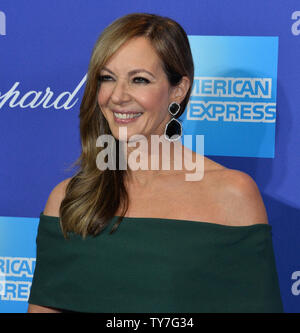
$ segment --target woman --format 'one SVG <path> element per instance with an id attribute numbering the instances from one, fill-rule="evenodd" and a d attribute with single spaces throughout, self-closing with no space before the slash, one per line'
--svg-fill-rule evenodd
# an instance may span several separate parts
<path id="1" fill-rule="evenodd" d="M 204 157 L 204 169 L 199 181 L 186 181 L 187 167 L 177 168 L 176 159 L 190 155 L 197 160 L 199 154 L 183 149 L 179 140 L 181 129 L 176 119 L 183 113 L 190 96 L 194 73 L 193 61 L 187 36 L 182 27 L 171 19 L 149 14 L 130 14 L 115 21 L 103 31 L 94 48 L 90 63 L 87 82 L 80 110 L 81 155 L 77 162 L 80 168 L 74 177 L 64 180 L 54 188 L 41 215 L 37 240 L 37 263 L 30 295 L 28 312 L 55 312 L 65 310 L 85 312 L 282 312 L 282 307 L 272 246 L 271 232 L 263 202 L 255 182 L 245 173 L 227 168 Z M 161 150 L 155 153 L 151 152 L 151 139 L 156 135 L 162 137 L 162 143 L 170 142 L 170 156 Z M 135 168 L 132 157 L 137 149 L 133 143 L 138 141 L 136 135 L 140 135 L 140 155 L 144 168 Z M 105 160 L 100 153 L 105 151 L 103 141 L 109 134 L 116 140 Z M 128 168 L 112 167 L 128 156 Z M 150 169 L 152 156 L 159 158 L 159 167 Z M 113 155 L 109 168 L 102 168 Z M 164 161 L 170 162 L 169 168 L 163 168 Z"/>

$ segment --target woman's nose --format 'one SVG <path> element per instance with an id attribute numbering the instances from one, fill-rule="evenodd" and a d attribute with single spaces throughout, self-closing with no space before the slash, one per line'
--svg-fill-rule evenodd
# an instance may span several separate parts
<path id="1" fill-rule="evenodd" d="M 117 81 L 112 92 L 111 98 L 113 103 L 117 104 L 121 104 L 130 100 L 130 96 L 127 82 L 121 81 L 118 82 Z"/>

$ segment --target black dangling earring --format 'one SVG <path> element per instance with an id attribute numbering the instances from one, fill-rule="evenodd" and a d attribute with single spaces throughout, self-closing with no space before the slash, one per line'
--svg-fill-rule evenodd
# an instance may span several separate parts
<path id="1" fill-rule="evenodd" d="M 169 141 L 175 141 L 179 139 L 182 135 L 182 126 L 180 122 L 176 119 L 172 118 L 167 124 L 165 128 L 165 132 L 164 134 L 165 138 Z M 169 105 L 168 109 L 169 113 L 173 116 L 175 116 L 180 110 L 180 106 L 177 102 L 173 102 Z"/>

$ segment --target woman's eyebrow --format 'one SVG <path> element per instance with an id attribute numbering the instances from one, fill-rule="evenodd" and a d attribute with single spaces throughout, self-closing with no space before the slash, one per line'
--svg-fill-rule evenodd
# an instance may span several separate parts
<path id="1" fill-rule="evenodd" d="M 145 69 L 137 69 L 133 70 L 128 73 L 130 76 L 138 73 L 144 72 L 149 74 L 150 75 L 155 79 L 155 76 L 149 71 Z M 103 67 L 102 70 L 105 70 L 114 75 L 116 75 L 111 70 L 105 67 Z"/>
<path id="2" fill-rule="evenodd" d="M 156 77 L 149 71 L 144 69 L 136 69 L 131 71 L 130 70 L 129 75 L 132 75 L 143 72 L 147 73 L 154 78 Z"/>

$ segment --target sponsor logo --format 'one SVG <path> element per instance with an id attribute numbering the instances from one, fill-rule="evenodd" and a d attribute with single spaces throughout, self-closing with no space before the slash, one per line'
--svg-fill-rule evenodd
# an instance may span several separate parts
<path id="1" fill-rule="evenodd" d="M 0 35 L 6 35 L 6 17 L 4 12 L 0 11 Z"/>
<path id="2" fill-rule="evenodd" d="M 2 94 L 0 93 L 0 109 L 7 104 L 10 108 L 14 108 L 18 107 L 23 109 L 28 108 L 34 109 L 38 107 L 41 107 L 45 109 L 48 109 L 52 107 L 55 109 L 63 109 L 68 110 L 75 106 L 78 101 L 78 98 L 75 98 L 81 88 L 84 84 L 86 80 L 87 75 L 86 74 L 80 82 L 72 92 L 68 91 L 65 91 L 54 97 L 54 93 L 49 86 L 43 91 L 38 91 L 32 90 L 22 94 L 20 90 L 16 89 L 19 87 L 20 82 L 15 82 L 11 88 L 6 93 Z"/>
<path id="3" fill-rule="evenodd" d="M 22 301 L 27 302 L 29 296 L 31 285 L 31 281 L 33 276 L 36 260 L 35 258 L 17 257 L 0 257 L 0 300 L 5 301 Z"/>
<path id="4" fill-rule="evenodd" d="M 294 22 L 291 27 L 291 31 L 294 36 L 296 36 L 300 35 L 300 11 L 294 11 L 292 14 L 291 19 L 296 22 Z"/>
<path id="5" fill-rule="evenodd" d="M 190 99 L 183 121 L 184 134 L 201 134 L 206 136 L 205 152 L 207 155 L 226 156 L 255 157 L 269 157 L 274 158 L 275 152 L 275 128 L 277 112 L 276 98 L 277 88 L 278 37 L 248 36 L 189 36 L 195 67 L 195 76 Z"/>
<path id="6" fill-rule="evenodd" d="M 265 100 L 270 100 L 272 97 L 272 78 L 252 78 L 230 77 L 195 77 L 192 93 L 193 98 L 188 105 L 187 120 L 223 121 L 230 122 L 275 123 L 276 117 L 276 103 L 265 102 Z"/>

